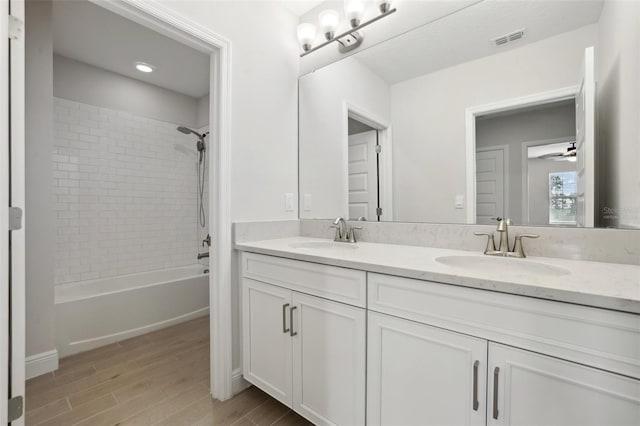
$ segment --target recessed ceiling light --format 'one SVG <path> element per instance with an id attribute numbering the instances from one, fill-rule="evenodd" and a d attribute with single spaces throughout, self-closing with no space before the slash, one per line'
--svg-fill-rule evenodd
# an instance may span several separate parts
<path id="1" fill-rule="evenodd" d="M 152 65 L 142 62 L 136 62 L 135 66 L 137 70 L 145 73 L 149 73 L 153 72 L 154 68 Z"/>

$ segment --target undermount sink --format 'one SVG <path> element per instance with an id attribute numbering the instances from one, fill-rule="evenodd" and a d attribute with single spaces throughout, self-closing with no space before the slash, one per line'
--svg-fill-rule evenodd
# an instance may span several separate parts
<path id="1" fill-rule="evenodd" d="M 320 241 L 314 241 L 312 242 L 306 242 L 294 243 L 290 244 L 290 247 L 296 249 L 324 250 L 329 249 L 340 249 L 353 250 L 358 249 L 358 246 L 353 243 L 349 243 Z"/>
<path id="2" fill-rule="evenodd" d="M 561 276 L 570 274 L 570 271 L 564 268 L 556 266 L 524 259 L 519 259 L 502 257 L 480 256 L 462 256 L 444 256 L 436 258 L 436 262 L 446 265 L 468 270 L 492 272 L 499 272 L 507 274 L 524 274 L 542 276 Z"/>

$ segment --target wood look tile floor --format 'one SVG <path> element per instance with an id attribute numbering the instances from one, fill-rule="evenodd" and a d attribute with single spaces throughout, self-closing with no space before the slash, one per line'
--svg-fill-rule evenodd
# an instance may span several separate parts
<path id="1" fill-rule="evenodd" d="M 209 317 L 204 317 L 62 359 L 58 371 L 28 380 L 26 387 L 26 425 L 94 426 L 133 425 L 143 426 L 152 425 L 180 426 L 185 425 L 274 425 L 283 426 L 312 424 L 257 388 L 251 387 L 224 403 L 210 398 L 209 385 Z"/>

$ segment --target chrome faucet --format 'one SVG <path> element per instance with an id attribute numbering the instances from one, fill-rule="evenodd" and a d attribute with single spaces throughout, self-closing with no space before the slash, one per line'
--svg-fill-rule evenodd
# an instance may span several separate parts
<path id="1" fill-rule="evenodd" d="M 493 233 L 474 232 L 474 235 L 481 236 L 487 236 L 487 244 L 484 251 L 485 256 L 486 255 L 507 257 L 526 258 L 522 243 L 522 238 L 538 238 L 540 235 L 532 234 L 522 234 L 516 236 L 513 250 L 510 250 L 509 245 L 509 238 L 508 231 L 509 227 L 512 223 L 510 219 L 504 219 L 499 217 L 495 218 L 498 222 L 497 230 L 500 234 L 500 239 L 498 249 L 496 249 L 494 236 Z"/>
<path id="2" fill-rule="evenodd" d="M 330 227 L 336 229 L 334 240 L 336 242 L 343 242 L 356 243 L 355 231 L 363 228 L 359 226 L 354 226 L 350 227 L 342 217 L 337 217 L 333 223 Z"/>

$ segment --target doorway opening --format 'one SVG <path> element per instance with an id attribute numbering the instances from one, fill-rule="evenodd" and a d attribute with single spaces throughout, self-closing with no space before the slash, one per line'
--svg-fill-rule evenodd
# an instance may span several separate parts
<path id="1" fill-rule="evenodd" d="M 192 121 L 184 115 L 189 102 L 169 107 L 156 99 L 169 96 L 168 90 L 187 96 L 177 88 L 163 87 L 160 81 L 149 81 L 145 90 L 127 90 L 129 105 L 121 99 L 122 111 L 112 105 L 97 105 L 80 97 L 99 92 L 103 98 L 113 102 L 117 91 L 105 89 L 92 78 L 112 72 L 112 80 L 124 81 L 126 72 L 106 69 L 88 59 L 71 58 L 62 49 L 53 60 L 63 72 L 59 72 L 54 92 L 65 85 L 65 77 L 85 84 L 86 90 L 78 90 L 78 84 L 68 80 L 68 94 L 54 99 L 57 118 L 71 119 L 68 123 L 56 123 L 56 131 L 67 132 L 56 136 L 57 147 L 79 151 L 51 152 L 58 175 L 54 177 L 55 196 L 63 198 L 57 205 L 65 208 L 56 229 L 70 228 L 58 235 L 76 235 L 75 229 L 94 226 L 93 220 L 112 217 L 113 223 L 96 225 L 105 234 L 129 233 L 133 244 L 174 227 L 163 225 L 162 219 L 174 220 L 176 236 L 181 237 L 186 232 L 193 237 L 193 258 L 184 259 L 185 265 L 170 265 L 186 273 L 179 279 L 201 278 L 202 302 L 211 307 L 210 324 L 210 391 L 215 398 L 222 400 L 232 397 L 231 344 L 231 298 L 230 294 L 231 258 L 230 183 L 230 95 L 230 43 L 222 37 L 154 3 L 132 1 L 106 2 L 90 1 L 55 6 L 65 7 L 80 4 L 93 8 L 91 13 L 110 14 L 139 28 L 141 32 L 153 32 L 176 44 L 182 44 L 202 58 L 207 70 L 203 83 L 211 96 L 192 94 L 196 101 L 192 109 L 205 111 Z M 114 332 L 101 330 L 99 336 L 69 338 L 68 346 L 83 351 L 104 338 L 131 337 L 141 330 L 152 330 L 203 314 L 203 309 L 194 309 L 186 317 L 173 311 L 169 319 L 146 316 L 144 325 Z M 108 276 L 111 267 L 82 277 L 94 267 L 75 262 L 66 264 L 73 275 L 61 284 L 107 278 L 109 285 L 118 285 L 116 278 Z M 168 188 L 161 181 L 166 178 L 173 182 L 183 182 L 183 188 L 174 190 L 176 197 L 188 197 L 146 213 L 145 208 Z M 141 52 L 140 63 L 128 57 L 119 58 L 137 72 L 151 72 L 170 83 L 172 76 L 161 75 L 164 70 L 142 57 L 147 52 Z M 132 274 L 166 272 L 163 261 L 156 259 L 152 261 L 142 260 L 130 266 Z M 57 352 L 45 360 L 37 354 L 26 360 L 28 372 L 31 362 L 43 372 L 52 371 L 57 365 Z M 212 235 L 210 265 L 198 266 L 198 249 L 208 233 Z M 92 47 L 100 53 L 94 59 L 116 58 L 131 51 L 121 45 L 114 49 Z M 145 100 L 149 109 L 161 114 L 176 114 L 177 120 L 168 120 L 125 109 L 139 107 Z M 167 255 L 152 242 L 146 242 L 137 249 L 139 255 Z M 66 241 L 52 242 L 79 246 L 77 252 L 81 252 L 83 242 L 88 250 L 94 240 L 86 237 L 73 237 Z M 108 256 L 119 256 L 117 246 L 113 241 L 96 244 Z M 56 289 L 56 299 L 61 304 L 70 302 L 62 289 Z M 186 206 L 194 215 L 173 214 L 173 209 Z M 122 203 L 118 208 L 100 209 L 100 205 L 112 201 Z M 81 326 L 81 321 L 65 323 L 70 327 L 62 333 L 69 337 L 70 329 Z M 117 270 L 129 259 L 116 260 L 112 263 Z M 128 87 L 134 87 L 136 78 L 129 76 Z M 148 283 L 140 283 L 134 290 L 149 288 Z M 199 268 L 187 271 L 186 262 Z M 131 217 L 120 223 L 121 216 L 130 213 Z M 140 310 L 128 309 L 134 316 L 140 314 Z M 209 227 L 202 233 L 201 221 Z M 203 174 L 196 177 L 198 164 Z M 149 272 L 143 269 L 150 265 L 155 265 Z M 82 219 L 73 227 L 71 220 Z M 64 271 L 58 269 L 59 277 L 64 277 Z M 191 130 L 187 136 L 180 128 Z M 199 201 L 196 196 L 200 191 L 203 199 Z M 175 163 L 184 160 L 184 167 Z M 49 19 L 54 18 L 50 8 Z M 44 154 L 46 161 L 53 160 Z"/>
<path id="2" fill-rule="evenodd" d="M 393 216 L 391 184 L 392 147 L 391 142 L 391 128 L 384 122 L 375 118 L 366 112 L 349 104 L 347 108 L 346 136 L 347 162 L 347 205 L 346 209 L 348 220 L 373 221 L 391 221 Z"/>
<path id="3" fill-rule="evenodd" d="M 549 174 L 563 172 L 576 171 L 575 156 L 564 156 L 567 151 L 571 147 L 570 142 L 575 142 L 575 99 L 560 100 L 527 107 L 521 107 L 476 117 L 476 224 L 494 224 L 496 217 L 511 218 L 514 223 L 532 225 L 548 225 L 553 223 L 553 212 L 560 214 L 559 208 L 550 208 L 551 204 L 558 205 L 565 201 L 565 209 L 571 209 L 570 200 L 549 196 Z M 548 218 L 552 211 L 552 220 Z M 575 203 L 572 208 L 575 214 Z"/>

